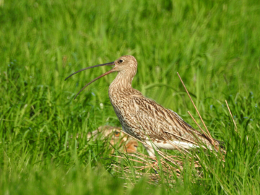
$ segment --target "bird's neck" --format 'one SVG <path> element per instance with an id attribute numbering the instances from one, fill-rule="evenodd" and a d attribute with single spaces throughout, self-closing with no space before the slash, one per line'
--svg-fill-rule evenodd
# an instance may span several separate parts
<path id="1" fill-rule="evenodd" d="M 109 88 L 114 88 L 118 90 L 123 90 L 127 89 L 132 88 L 132 84 L 133 76 L 129 74 L 125 74 L 127 73 L 125 71 L 122 71 L 118 72 L 118 73 L 116 77 L 110 85 Z"/>
<path id="2" fill-rule="evenodd" d="M 132 86 L 132 82 L 134 75 L 129 74 L 129 72 L 123 71 L 119 71 L 116 77 L 110 85 L 109 88 L 109 96 L 112 97 L 116 95 L 117 96 L 122 95 L 126 95 L 131 91 L 133 90 Z"/>

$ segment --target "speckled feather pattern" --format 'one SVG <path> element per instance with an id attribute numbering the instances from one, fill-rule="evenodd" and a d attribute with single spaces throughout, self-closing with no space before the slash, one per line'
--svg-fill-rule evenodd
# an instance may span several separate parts
<path id="1" fill-rule="evenodd" d="M 210 147 L 211 145 L 206 136 L 195 130 L 188 124 L 176 113 L 159 105 L 156 102 L 145 97 L 137 90 L 132 88 L 131 84 L 132 80 L 136 73 L 137 67 L 137 62 L 133 56 L 124 56 L 120 58 L 128 62 L 128 66 L 123 71 L 119 71 L 117 76 L 109 87 L 109 95 L 111 103 L 117 116 L 120 121 L 124 131 L 142 141 L 147 142 L 153 142 L 154 144 L 161 143 L 159 147 L 163 148 L 163 144 L 165 144 L 176 141 L 179 143 L 188 143 L 196 146 L 199 141 Z M 218 145 L 217 140 L 215 145 Z M 153 156 L 150 152 L 149 154 Z"/>
<path id="2" fill-rule="evenodd" d="M 211 139 L 194 129 L 188 124 L 176 113 L 159 105 L 156 102 L 145 97 L 137 90 L 132 88 L 132 81 L 137 71 L 137 61 L 133 56 L 127 55 L 128 56 L 123 56 L 113 62 L 93 66 L 82 69 L 70 75 L 67 79 L 73 75 L 84 70 L 105 65 L 114 65 L 114 68 L 107 72 L 101 75 L 84 86 L 77 95 L 91 83 L 104 76 L 113 72 L 118 72 L 116 77 L 109 87 L 109 95 L 111 103 L 124 131 L 139 140 L 142 141 L 150 156 L 154 157 L 155 156 L 153 148 L 177 149 L 179 148 L 188 149 L 198 147 L 200 142 L 212 150 Z M 218 140 L 213 140 L 215 146 L 219 146 Z"/>

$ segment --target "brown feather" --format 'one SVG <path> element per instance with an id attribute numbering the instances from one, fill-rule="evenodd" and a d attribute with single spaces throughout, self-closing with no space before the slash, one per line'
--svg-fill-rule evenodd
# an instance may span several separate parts
<path id="1" fill-rule="evenodd" d="M 113 72 L 118 72 L 116 77 L 109 87 L 109 95 L 111 103 L 124 131 L 138 139 L 144 143 L 149 155 L 154 156 L 153 145 L 159 148 L 174 149 L 184 148 L 186 149 L 199 146 L 199 142 L 211 148 L 211 143 L 208 137 L 194 129 L 187 123 L 176 113 L 159 105 L 156 102 L 145 97 L 137 90 L 132 88 L 132 81 L 137 71 L 137 61 L 133 56 L 127 55 L 129 56 L 122 56 L 114 62 L 90 67 L 91 68 L 106 65 L 115 65 L 115 67 L 92 81 L 89 84 L 105 75 L 109 74 Z M 218 141 L 214 140 L 215 145 L 219 145 Z M 89 85 L 87 84 L 83 89 Z"/>

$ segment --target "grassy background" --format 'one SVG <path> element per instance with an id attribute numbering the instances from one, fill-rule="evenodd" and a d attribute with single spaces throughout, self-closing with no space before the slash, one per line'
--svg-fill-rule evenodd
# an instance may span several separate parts
<path id="1" fill-rule="evenodd" d="M 37 194 L 41 193 L 48 194 L 169 194 L 173 193 L 186 194 L 260 194 L 260 158 L 259 154 L 260 104 L 259 100 L 260 70 L 260 2 L 256 0 L 226 1 L 191 0 L 157 1 L 139 0 L 127 1 L 123 0 L 75 1 L 56 0 L 36 1 L 31 0 L 9 1 L 0 0 L 0 159 L 0 194 Z M 227 153 L 224 168 L 216 158 L 200 154 L 204 164 L 202 177 L 194 177 L 192 169 L 187 166 L 181 179 L 176 179 L 176 185 L 170 186 L 166 184 L 149 185 L 144 177 L 133 186 L 106 168 L 112 161 L 105 144 L 99 141 L 88 144 L 86 140 L 76 140 L 67 148 L 66 143 L 70 134 L 85 133 L 105 124 L 120 125 L 109 101 L 108 87 L 116 74 L 112 74 L 96 82 L 83 91 L 77 99 L 72 100 L 76 93 L 89 81 L 110 68 L 102 67 L 80 73 L 65 82 L 64 79 L 73 72 L 87 66 L 113 61 L 123 55 L 133 55 L 137 58 L 139 65 L 137 74 L 133 82 L 133 87 L 141 91 L 144 95 L 177 112 L 188 122 L 195 126 L 187 113 L 189 109 L 194 116 L 195 112 L 175 72 L 179 72 L 214 137 L 225 142 Z M 238 127 L 238 134 L 234 130 L 234 126 L 224 103 L 224 99 L 228 100 Z M 146 153 L 141 146 L 140 151 Z"/>

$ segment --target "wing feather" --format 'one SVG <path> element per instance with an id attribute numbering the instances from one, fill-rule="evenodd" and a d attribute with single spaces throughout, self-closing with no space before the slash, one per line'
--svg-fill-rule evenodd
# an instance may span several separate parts
<path id="1" fill-rule="evenodd" d="M 142 139 L 148 136 L 150 139 L 154 139 L 160 141 L 169 140 L 176 141 L 174 140 L 184 141 L 192 143 L 197 143 L 198 137 L 201 139 L 207 139 L 204 135 L 194 129 L 187 123 L 176 113 L 171 110 L 163 108 L 162 106 L 158 104 L 154 101 L 138 95 L 135 95 L 128 99 L 127 108 L 128 106 L 128 111 L 124 113 L 123 118 L 128 119 L 124 121 L 124 122 L 127 127 L 132 127 L 130 128 L 135 130 L 129 134 L 135 134 L 136 137 L 140 137 Z"/>

